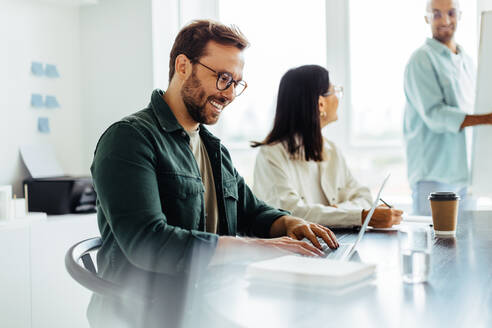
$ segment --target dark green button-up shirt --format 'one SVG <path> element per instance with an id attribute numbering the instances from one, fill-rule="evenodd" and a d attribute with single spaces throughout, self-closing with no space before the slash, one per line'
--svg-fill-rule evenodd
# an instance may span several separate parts
<path id="1" fill-rule="evenodd" d="M 103 243 L 98 255 L 99 271 L 103 277 L 117 280 L 118 271 L 135 269 L 174 276 L 187 271 L 193 249 L 200 248 L 201 261 L 207 262 L 215 250 L 218 235 L 205 232 L 204 190 L 199 170 L 189 145 L 189 136 L 178 122 L 162 96 L 164 91 L 154 90 L 148 107 L 115 123 L 104 132 L 97 145 L 91 170 L 98 199 L 98 221 Z M 201 126 L 200 135 L 209 155 L 215 183 L 219 213 L 219 234 L 234 236 L 238 233 L 261 237 L 269 237 L 270 226 L 279 217 L 288 213 L 270 207 L 255 197 L 236 170 L 226 149 L 207 129 Z"/>
<path id="2" fill-rule="evenodd" d="M 130 291 L 135 290 L 160 297 L 160 301 L 138 308 L 135 304 L 95 294 L 87 311 L 92 326 L 107 326 L 106 321 L 118 318 L 129 326 L 150 327 L 149 318 L 169 317 L 179 312 L 179 300 L 183 286 L 192 285 L 201 274 L 215 251 L 218 235 L 205 232 L 204 190 L 199 169 L 191 150 L 188 135 L 176 119 L 163 97 L 163 91 L 154 90 L 148 107 L 113 124 L 104 132 L 97 145 L 91 170 L 97 196 L 98 222 L 103 242 L 98 254 L 98 275 Z M 271 207 L 256 198 L 235 169 L 227 150 L 207 129 L 201 126 L 200 135 L 208 153 L 214 177 L 219 215 L 219 234 L 234 236 L 238 233 L 251 236 L 268 237 L 271 225 L 279 217 L 288 213 Z"/>

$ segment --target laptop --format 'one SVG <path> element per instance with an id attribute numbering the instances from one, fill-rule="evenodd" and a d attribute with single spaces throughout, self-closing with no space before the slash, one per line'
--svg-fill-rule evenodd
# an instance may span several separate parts
<path id="1" fill-rule="evenodd" d="M 361 227 L 356 240 L 355 243 L 341 243 L 337 249 L 330 249 L 324 240 L 318 238 L 323 248 L 323 252 L 325 253 L 325 258 L 333 260 L 347 261 L 351 258 L 355 251 L 360 241 L 364 235 L 375 209 L 378 205 L 380 197 L 386 183 L 390 176 L 389 173 L 385 178 L 380 188 L 373 204 Z"/>

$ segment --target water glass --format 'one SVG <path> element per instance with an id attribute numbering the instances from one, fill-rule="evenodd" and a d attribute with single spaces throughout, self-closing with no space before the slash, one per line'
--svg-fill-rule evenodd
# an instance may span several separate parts
<path id="1" fill-rule="evenodd" d="M 405 283 L 419 283 L 427 281 L 430 269 L 431 239 L 431 231 L 428 226 L 418 225 L 420 226 L 405 225 L 400 228 L 398 232 L 400 263 L 402 278 Z"/>

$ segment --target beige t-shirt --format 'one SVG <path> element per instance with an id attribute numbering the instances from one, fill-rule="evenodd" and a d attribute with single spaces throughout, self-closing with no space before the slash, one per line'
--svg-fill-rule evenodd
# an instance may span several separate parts
<path id="1" fill-rule="evenodd" d="M 213 233 L 217 233 L 218 219 L 218 211 L 216 195 L 213 173 L 207 151 L 199 135 L 199 129 L 192 131 L 188 131 L 190 138 L 190 146 L 199 168 L 205 191 L 204 194 L 205 208 L 206 218 L 205 223 L 207 232 Z"/>

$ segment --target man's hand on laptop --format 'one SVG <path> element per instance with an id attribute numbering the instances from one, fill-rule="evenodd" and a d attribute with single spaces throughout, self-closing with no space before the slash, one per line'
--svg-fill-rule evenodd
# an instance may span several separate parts
<path id="1" fill-rule="evenodd" d="M 209 264 L 211 266 L 216 265 L 220 265 L 237 262 L 253 262 L 290 254 L 297 254 L 314 257 L 323 255 L 323 252 L 318 249 L 310 243 L 305 241 L 295 240 L 286 236 L 266 239 L 262 238 L 256 238 L 229 236 L 220 236 L 215 253 Z"/>
<path id="2" fill-rule="evenodd" d="M 339 247 L 335 234 L 328 228 L 319 224 L 309 222 L 300 218 L 289 216 L 282 216 L 273 223 L 269 233 L 273 237 L 288 236 L 290 239 L 287 244 L 293 244 L 304 243 L 302 245 L 306 244 L 311 247 L 314 245 L 321 252 L 317 252 L 318 255 L 324 255 L 321 251 L 322 247 L 318 240 L 318 237 L 322 238 L 330 248 L 335 249 Z M 311 241 L 312 245 L 306 242 L 300 241 L 305 238 Z"/>
<path id="3" fill-rule="evenodd" d="M 396 209 L 387 207 L 386 205 L 379 205 L 375 210 L 369 223 L 369 226 L 372 226 L 374 228 L 389 228 L 393 226 L 393 225 L 397 225 L 401 223 L 403 211 Z M 369 212 L 368 210 L 363 210 L 362 213 L 361 224 L 363 224 L 365 219 Z"/>
<path id="4" fill-rule="evenodd" d="M 272 238 L 253 238 L 229 236 L 220 236 L 217 246 L 216 251 L 209 264 L 210 266 L 235 262 L 240 262 L 244 260 L 251 261 L 255 261 L 293 253 L 308 256 L 323 256 L 322 247 L 318 239 L 318 237 L 323 239 L 329 247 L 333 249 L 338 248 L 339 245 L 333 232 L 329 229 L 321 225 L 309 222 L 299 218 L 290 216 L 282 216 L 273 223 L 269 233 Z M 308 239 L 311 242 L 303 241 L 304 238 Z"/>

